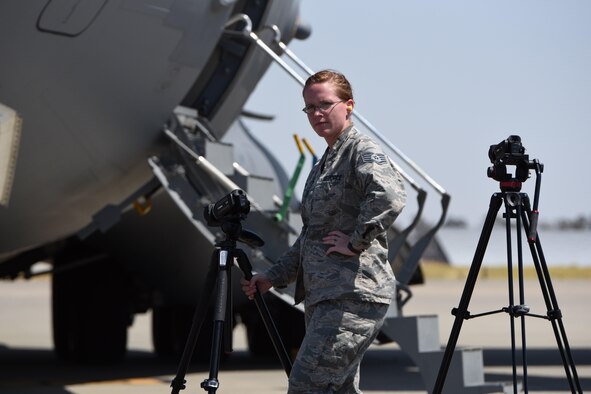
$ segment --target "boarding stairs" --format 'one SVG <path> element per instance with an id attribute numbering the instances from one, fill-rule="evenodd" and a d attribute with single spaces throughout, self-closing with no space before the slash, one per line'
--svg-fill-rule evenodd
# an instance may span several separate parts
<path id="1" fill-rule="evenodd" d="M 435 385 L 444 351 L 439 341 L 439 324 L 437 315 L 422 315 L 420 316 L 391 316 L 387 317 L 382 328 L 381 333 L 399 345 L 401 350 L 409 356 L 418 368 L 425 386 L 430 393 Z M 460 393 L 472 394 L 491 393 L 513 393 L 513 382 L 485 382 L 484 373 L 483 353 L 481 348 L 456 348 L 453 358 L 447 373 L 443 393 L 455 394 Z"/>

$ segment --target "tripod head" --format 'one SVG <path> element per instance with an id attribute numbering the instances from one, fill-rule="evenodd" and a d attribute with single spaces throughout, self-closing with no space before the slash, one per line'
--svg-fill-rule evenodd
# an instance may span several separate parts
<path id="1" fill-rule="evenodd" d="M 236 241 L 240 241 L 252 247 L 259 247 L 264 245 L 264 241 L 256 234 L 248 230 L 244 230 L 241 223 L 247 216 L 250 210 L 250 203 L 244 191 L 236 189 L 213 204 L 210 204 L 204 207 L 204 217 L 208 225 L 214 227 L 219 226 L 226 235 L 226 239 L 219 244 L 226 245 L 235 246 Z"/>
<path id="2" fill-rule="evenodd" d="M 236 241 L 240 241 L 253 248 L 263 246 L 265 241 L 261 238 L 255 233 L 246 229 L 243 229 L 240 222 L 232 221 L 226 221 L 221 224 L 221 230 L 225 233 L 226 237 L 222 243 L 230 242 L 235 246 Z"/>
<path id="3" fill-rule="evenodd" d="M 525 154 L 525 149 L 522 144 L 520 136 L 512 135 L 498 144 L 490 146 L 488 154 L 489 158 L 493 164 L 487 171 L 488 176 L 500 182 L 500 188 L 503 193 L 512 192 L 516 193 L 520 191 L 523 183 L 530 177 L 530 170 L 535 170 L 536 176 L 535 191 L 533 203 L 533 207 L 530 219 L 531 222 L 528 237 L 529 242 L 534 242 L 537 237 L 537 226 L 539 213 L 538 209 L 541 181 L 541 176 L 544 166 L 537 159 L 529 160 L 529 155 Z M 515 174 L 514 176 L 507 172 L 507 165 L 515 165 Z"/>
<path id="4" fill-rule="evenodd" d="M 539 163 L 537 159 L 529 160 L 529 155 L 525 154 L 525 149 L 522 144 L 519 136 L 511 134 L 508 138 L 495 145 L 491 145 L 488 152 L 489 159 L 493 165 L 487 169 L 487 176 L 500 182 L 500 187 L 502 191 L 520 191 L 522 184 L 530 177 L 530 170 L 535 170 L 538 176 L 543 170 L 543 165 Z M 507 172 L 507 165 L 515 166 L 515 171 L 514 175 Z"/>

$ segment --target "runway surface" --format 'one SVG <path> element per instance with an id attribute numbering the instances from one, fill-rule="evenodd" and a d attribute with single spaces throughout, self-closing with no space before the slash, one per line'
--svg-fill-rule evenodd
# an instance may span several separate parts
<path id="1" fill-rule="evenodd" d="M 177 361 L 163 362 L 153 356 L 150 336 L 150 314 L 137 316 L 129 335 L 129 352 L 124 362 L 111 366 L 86 366 L 68 365 L 57 360 L 52 352 L 50 310 L 50 282 L 46 277 L 29 281 L 0 282 L 0 394 L 98 394 L 109 393 L 134 394 L 171 393 L 170 382 L 177 372 Z M 580 381 L 584 391 L 591 391 L 591 282 L 587 279 L 559 279 L 553 281 L 555 290 Z M 257 359 L 250 356 L 246 348 L 243 329 L 239 325 L 235 332 L 235 352 L 220 367 L 218 393 L 253 393 L 268 394 L 285 393 L 287 385 L 285 373 L 277 359 Z M 395 343 L 383 346 L 372 346 L 362 364 L 361 387 L 365 393 L 426 393 L 419 371 Z M 502 313 L 464 321 L 457 346 L 478 347 L 483 349 L 486 381 L 497 380 L 512 381 L 509 318 L 507 314 Z M 542 319 L 527 319 L 526 328 L 529 391 L 537 393 L 570 393 L 550 322 Z M 461 279 L 429 280 L 427 284 L 413 287 L 414 296 L 405 307 L 404 315 L 438 314 L 441 345 L 446 345 L 454 318 L 449 311 L 458 305 L 465 281 Z M 508 304 L 508 286 L 505 280 L 486 279 L 477 281 L 468 310 L 473 313 L 499 309 Z M 545 314 L 546 310 L 537 281 L 529 279 L 525 281 L 526 301 L 533 313 Z M 192 365 L 186 378 L 188 387 L 181 393 L 205 392 L 199 385 L 208 375 L 209 365 Z"/>

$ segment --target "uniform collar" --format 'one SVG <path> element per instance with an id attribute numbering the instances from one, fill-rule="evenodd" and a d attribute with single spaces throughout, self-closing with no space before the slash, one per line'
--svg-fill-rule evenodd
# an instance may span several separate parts
<path id="1" fill-rule="evenodd" d="M 356 130 L 353 123 L 351 123 L 351 125 L 346 128 L 339 136 L 331 148 L 328 149 L 332 151 L 337 151 L 345 141 L 351 137 L 356 131 Z"/>

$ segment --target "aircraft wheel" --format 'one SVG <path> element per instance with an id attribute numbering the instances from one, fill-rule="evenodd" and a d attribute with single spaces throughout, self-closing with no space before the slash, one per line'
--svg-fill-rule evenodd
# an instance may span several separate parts
<path id="1" fill-rule="evenodd" d="M 107 260 L 102 260 L 87 265 L 61 271 L 59 269 L 67 266 L 58 264 L 58 270 L 52 276 L 52 300 L 53 336 L 55 351 L 58 357 L 70 362 L 95 363 L 112 363 L 120 360 L 125 356 L 127 341 L 127 328 L 130 322 L 129 304 L 126 296 L 123 276 L 113 263 Z"/>
<path id="2" fill-rule="evenodd" d="M 154 307 L 152 311 L 152 340 L 155 352 L 160 357 L 164 359 L 172 359 L 176 360 L 181 357 L 185 347 L 191 327 L 195 310 L 195 306 L 178 305 L 164 305 Z M 211 349 L 211 341 L 213 329 L 213 318 L 211 313 L 207 313 L 203 322 L 193 353 L 193 360 L 199 362 L 205 362 L 209 360 Z"/>
<path id="3" fill-rule="evenodd" d="M 295 357 L 305 334 L 304 314 L 286 303 L 266 293 L 264 297 L 274 323 L 285 348 L 293 361 Z M 247 341 L 250 353 L 255 356 L 270 357 L 277 357 L 276 352 L 268 333 L 254 303 L 250 302 L 241 314 L 242 322 L 245 324 L 247 333 Z"/>

